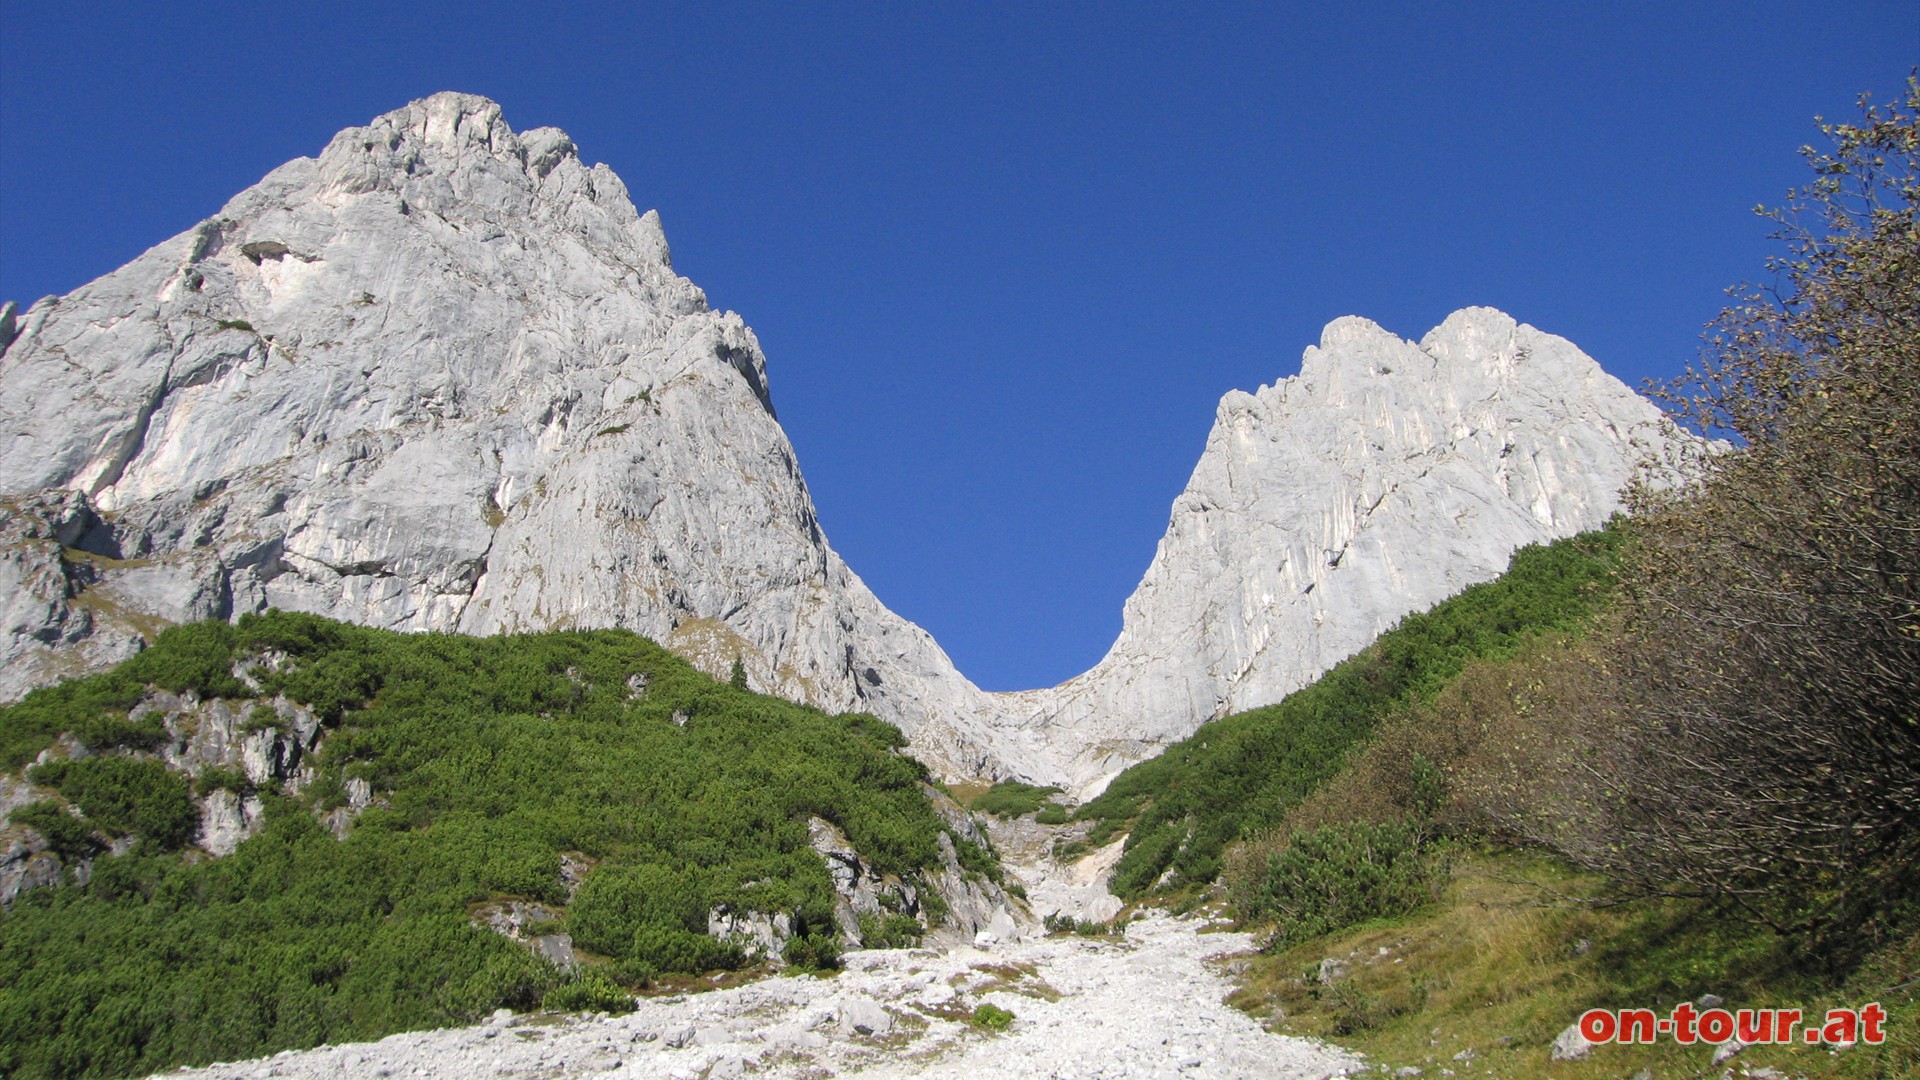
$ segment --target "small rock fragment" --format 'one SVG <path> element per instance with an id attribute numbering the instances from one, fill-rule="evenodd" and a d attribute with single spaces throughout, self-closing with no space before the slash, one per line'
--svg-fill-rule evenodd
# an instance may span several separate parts
<path id="1" fill-rule="evenodd" d="M 1581 1033 L 1577 1024 L 1567 1026 L 1553 1042 L 1550 1055 L 1551 1060 L 1560 1061 L 1581 1060 L 1588 1056 L 1593 1046 Z"/>
<path id="2" fill-rule="evenodd" d="M 857 997 L 841 1002 L 837 1014 L 837 1021 L 843 1034 L 874 1037 L 883 1036 L 891 1032 L 894 1025 L 894 1018 L 883 1006 L 869 998 Z"/>

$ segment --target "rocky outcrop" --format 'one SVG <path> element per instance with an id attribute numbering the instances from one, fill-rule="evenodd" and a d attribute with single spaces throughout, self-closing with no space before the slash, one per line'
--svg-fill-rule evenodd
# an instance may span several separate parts
<path id="1" fill-rule="evenodd" d="M 109 665 L 133 654 L 157 624 L 118 606 L 107 592 L 84 593 L 99 577 L 97 558 L 77 550 L 89 534 L 98 534 L 99 523 L 84 495 L 76 491 L 51 489 L 0 496 L 0 699 L 15 698 L 29 688 Z"/>
<path id="2" fill-rule="evenodd" d="M 1014 904 L 999 884 L 963 867 L 953 836 L 985 846 L 989 841 L 976 820 L 955 802 L 935 789 L 927 788 L 928 797 L 952 831 L 939 834 L 940 865 L 926 872 L 925 887 L 938 895 L 941 914 L 934 916 L 923 901 L 920 887 L 880 873 L 864 860 L 843 832 L 823 818 L 809 817 L 809 843 L 826 867 L 836 893 L 835 918 L 843 943 L 853 946 L 865 945 L 861 917 L 883 918 L 891 912 L 911 916 L 930 928 L 929 940 L 936 944 L 960 944 L 972 941 L 981 933 L 991 933 L 997 940 L 1014 936 L 1024 921 L 1030 930 L 1036 926 L 1030 918 L 1016 918 Z"/>
<path id="3" fill-rule="evenodd" d="M 320 744 L 324 729 L 311 710 L 279 696 L 265 701 L 235 701 L 152 689 L 127 712 L 130 723 L 158 720 L 165 737 L 153 751 L 132 751 L 136 756 L 152 757 L 196 781 L 200 820 L 195 846 L 215 857 L 224 857 L 265 827 L 265 804 L 257 792 L 266 788 L 295 793 L 312 781 L 314 772 L 307 758 Z M 36 830 L 9 821 L 14 810 L 57 793 L 34 786 L 25 770 L 18 776 L 0 774 L 0 886 L 0 907 L 10 903 L 20 891 L 70 881 L 82 885 L 90 874 L 92 858 L 82 857 L 66 862 Z M 376 800 L 365 780 L 349 779 L 346 804 L 331 810 L 323 819 L 337 836 L 344 836 L 355 814 Z M 96 752 L 69 733 L 39 755 L 36 764 L 59 758 L 81 759 Z M 135 838 L 119 837 L 107 849 L 121 854 Z M 250 668 L 239 668 L 234 674 L 251 682 Z M 103 753 L 130 753 L 109 747 Z M 208 783 L 210 770 L 219 780 Z"/>
<path id="4" fill-rule="evenodd" d="M 60 885 L 64 880 L 64 863 L 45 840 L 32 830 L 13 828 L 0 835 L 0 906 L 9 906 L 20 893 L 38 888 Z"/>
<path id="5" fill-rule="evenodd" d="M 1618 495 L 1639 457 L 1675 436 L 1658 411 L 1568 342 L 1485 307 L 1457 312 L 1415 344 L 1361 318 L 1336 319 L 1304 354 L 1300 374 L 1253 393 L 1230 392 L 1222 399 L 1208 443 L 1141 583 L 1125 605 L 1122 633 L 1105 658 L 1089 672 L 1052 689 L 996 696 L 992 707 L 1037 773 L 1092 792 L 1118 770 L 1191 733 L 1205 719 L 1278 701 L 1361 648 L 1405 615 L 1500 574 L 1515 549 L 1601 526 L 1618 508 Z"/>
<path id="6" fill-rule="evenodd" d="M 244 840 L 258 833 L 264 826 L 264 806 L 260 799 L 253 794 L 241 795 L 222 788 L 208 793 L 201 802 L 200 846 L 215 857 L 222 857 L 232 854 Z"/>
<path id="7" fill-rule="evenodd" d="M 844 943 L 857 945 L 861 940 L 860 915 L 881 916 L 891 909 L 911 914 L 919 911 L 917 889 L 897 879 L 890 881 L 862 858 L 847 836 L 833 824 L 816 815 L 808 818 L 809 845 L 821 859 L 827 871 L 835 892 L 835 921 Z"/>

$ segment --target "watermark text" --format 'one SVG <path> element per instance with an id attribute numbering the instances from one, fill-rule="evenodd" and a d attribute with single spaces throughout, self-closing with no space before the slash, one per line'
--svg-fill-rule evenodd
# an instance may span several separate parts
<path id="1" fill-rule="evenodd" d="M 1838 1047 L 1858 1043 L 1877 1045 L 1885 1041 L 1886 1010 L 1877 1001 L 1855 1009 L 1839 1008 L 1827 1010 L 1824 1016 L 1807 1016 L 1802 1009 L 1701 1009 L 1690 1003 L 1678 1004 L 1664 1017 L 1649 1009 L 1590 1009 L 1578 1019 L 1578 1032 L 1590 1043 L 1650 1044 L 1666 1038 L 1683 1045 L 1702 1043 L 1714 1045 L 1735 1041 L 1745 1045 L 1797 1043 Z"/>

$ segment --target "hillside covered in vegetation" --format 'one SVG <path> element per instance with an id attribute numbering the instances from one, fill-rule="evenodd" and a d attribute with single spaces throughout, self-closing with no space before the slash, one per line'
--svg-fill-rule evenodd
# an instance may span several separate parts
<path id="1" fill-rule="evenodd" d="M 809 838 L 809 819 L 825 820 L 851 841 L 898 910 L 873 924 L 893 944 L 913 939 L 942 912 L 928 872 L 940 869 L 947 826 L 930 803 L 924 767 L 900 753 L 900 733 L 867 715 L 831 715 L 713 681 L 650 641 L 619 630 L 485 638 L 389 632 L 275 612 L 238 621 L 180 626 L 113 671 L 39 691 L 0 712 L 0 769 L 33 784 L 32 799 L 12 812 L 14 840 L 38 836 L 61 862 L 60 883 L 23 891 L 0 919 L 0 1074 L 119 1075 L 472 1020 L 502 1006 L 615 1007 L 662 972 L 737 967 L 752 960 L 740 944 L 707 935 L 714 912 L 780 923 L 789 962 L 831 964 L 839 948 L 833 882 Z M 570 932 L 581 966 L 576 975 L 484 925 L 485 915 L 518 902 L 551 922 L 517 932 Z M 217 859 L 195 844 L 211 800 L 242 808 L 254 834 Z M 223 715 L 243 715 L 230 740 L 259 752 L 193 757 Z M 991 871 L 989 854 L 950 833 L 964 862 Z"/>
<path id="2" fill-rule="evenodd" d="M 1096 845 L 1128 830 L 1127 847 L 1111 885 L 1118 895 L 1136 899 L 1154 890 L 1204 884 L 1217 878 L 1228 843 L 1279 824 L 1288 811 L 1338 770 L 1346 757 L 1392 710 L 1430 699 L 1472 659 L 1511 655 L 1536 635 L 1582 627 L 1604 601 L 1618 544 L 1617 532 L 1602 531 L 1517 552 L 1503 577 L 1467 590 L 1427 612 L 1410 615 L 1366 649 L 1278 704 L 1211 721 L 1189 738 L 1118 776 L 1101 796 L 1081 807 L 1075 816 L 1098 822 L 1090 839 Z"/>

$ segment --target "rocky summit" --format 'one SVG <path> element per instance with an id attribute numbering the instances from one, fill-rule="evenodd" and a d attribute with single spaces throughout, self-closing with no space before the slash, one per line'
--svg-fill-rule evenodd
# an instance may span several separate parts
<path id="1" fill-rule="evenodd" d="M 208 220 L 78 291 L 7 315 L 0 373 L 0 497 L 6 501 L 0 691 L 9 694 L 127 653 L 158 625 L 280 607 L 390 628 L 482 633 L 616 625 L 659 639 L 723 677 L 739 656 L 754 687 L 834 709 L 866 709 L 902 723 L 930 758 L 952 772 L 976 772 L 998 756 L 955 724 L 925 720 L 947 692 L 970 690 L 929 636 L 885 609 L 826 544 L 788 439 L 775 419 L 761 346 L 738 315 L 710 310 L 702 290 L 673 272 L 657 214 L 639 214 L 611 169 L 584 165 L 567 135 L 552 128 L 514 133 L 487 99 L 445 92 L 338 134 L 319 155 L 283 165 Z"/>
<path id="2" fill-rule="evenodd" d="M 996 696 L 996 717 L 1054 769 L 1053 775 L 1085 791 L 1096 790 L 1117 771 L 1189 735 L 1206 719 L 1277 702 L 1362 648 L 1404 616 L 1499 575 L 1517 548 L 1599 527 L 1614 513 L 1637 460 L 1678 436 L 1661 414 L 1570 343 L 1486 307 L 1457 311 L 1415 344 L 1360 318 L 1336 319 L 1304 354 L 1299 375 L 1253 393 L 1226 393 L 1203 453 L 1142 582 L 1125 604 L 1122 633 L 1094 669 L 1055 688 Z"/>
<path id="3" fill-rule="evenodd" d="M 1109 654 L 1094 670 L 1051 690 L 986 695 L 962 677 L 928 634 L 885 608 L 828 545 L 773 403 L 763 352 L 740 315 L 710 310 L 702 290 L 674 272 L 657 214 L 639 213 L 612 170 L 586 165 L 559 129 L 512 132 L 491 100 L 444 92 L 338 134 L 319 155 L 284 164 L 206 221 L 71 294 L 0 312 L 0 698 L 126 656 L 163 625 L 279 607 L 396 629 L 490 632 L 620 626 L 655 638 L 720 676 L 739 658 L 753 687 L 835 710 L 868 710 L 903 727 L 918 755 L 949 776 L 1016 776 L 1088 789 L 1221 713 L 1273 702 L 1360 647 L 1399 617 L 1500 572 L 1514 548 L 1593 527 L 1610 515 L 1636 456 L 1661 441 L 1658 413 L 1569 343 L 1485 308 L 1458 312 L 1416 345 L 1352 317 L 1331 324 L 1295 379 L 1223 399 L 1212 435 Z"/>

